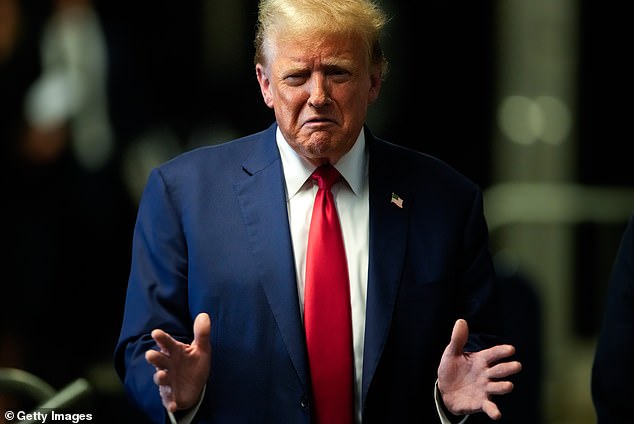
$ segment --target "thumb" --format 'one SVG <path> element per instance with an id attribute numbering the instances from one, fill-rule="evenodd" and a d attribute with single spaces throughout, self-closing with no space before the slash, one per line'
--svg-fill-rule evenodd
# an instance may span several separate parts
<path id="1" fill-rule="evenodd" d="M 462 355 L 464 347 L 467 341 L 469 332 L 467 322 L 463 319 L 458 319 L 455 323 L 452 331 L 451 340 L 448 349 L 453 355 Z"/>
<path id="2" fill-rule="evenodd" d="M 208 348 L 211 329 L 211 319 L 207 313 L 199 313 L 196 317 L 194 323 L 193 329 L 194 333 L 194 339 L 192 343 L 193 344 L 206 349 Z"/>

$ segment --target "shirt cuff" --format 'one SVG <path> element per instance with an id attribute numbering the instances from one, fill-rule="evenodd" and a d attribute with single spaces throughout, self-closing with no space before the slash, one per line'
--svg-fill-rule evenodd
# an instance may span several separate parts
<path id="1" fill-rule="evenodd" d="M 434 387 L 434 396 L 436 407 L 440 420 L 442 424 L 455 424 L 455 423 L 450 420 L 445 414 L 443 406 L 443 402 L 438 389 L 438 381 L 436 380 Z M 470 415 L 465 415 L 457 424 L 462 424 L 466 422 L 469 416 Z"/>
<path id="2" fill-rule="evenodd" d="M 205 385 L 202 392 L 201 396 L 197 404 L 183 415 L 178 418 L 176 418 L 175 414 L 169 411 L 167 411 L 168 416 L 171 424 L 191 424 L 195 416 L 199 409 L 205 394 L 206 389 L 206 385 Z"/>

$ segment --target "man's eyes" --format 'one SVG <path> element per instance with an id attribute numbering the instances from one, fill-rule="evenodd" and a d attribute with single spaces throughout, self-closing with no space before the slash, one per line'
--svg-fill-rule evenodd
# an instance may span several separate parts
<path id="1" fill-rule="evenodd" d="M 309 77 L 309 75 L 303 74 L 291 74 L 284 77 L 284 79 L 288 85 L 300 85 L 307 81 Z"/>
<path id="2" fill-rule="evenodd" d="M 304 83 L 310 79 L 311 75 L 310 73 L 294 73 L 285 76 L 284 79 L 288 84 L 293 85 L 299 85 Z M 330 79 L 334 81 L 339 81 L 347 79 L 352 74 L 346 70 L 340 69 L 331 69 L 326 72 L 326 78 Z"/>

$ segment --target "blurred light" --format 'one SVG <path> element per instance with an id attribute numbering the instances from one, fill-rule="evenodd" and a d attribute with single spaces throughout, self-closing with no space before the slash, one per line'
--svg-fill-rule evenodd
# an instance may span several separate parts
<path id="1" fill-rule="evenodd" d="M 544 127 L 540 136 L 540 139 L 549 144 L 559 144 L 563 142 L 568 135 L 571 127 L 571 114 L 569 110 L 563 102 L 557 98 L 550 96 L 539 96 L 535 101 L 539 108 L 544 118 Z"/>
<path id="2" fill-rule="evenodd" d="M 524 96 L 515 95 L 507 97 L 503 100 L 498 112 L 498 124 L 502 132 L 513 142 L 524 145 L 528 145 L 540 141 L 554 145 L 562 143 L 568 135 L 571 125 L 571 115 L 569 110 L 563 102 L 553 96 L 540 96 L 533 100 Z"/>
<path id="3" fill-rule="evenodd" d="M 522 96 L 508 96 L 502 103 L 498 115 L 499 125 L 504 134 L 512 141 L 521 144 L 533 144 L 536 140 L 536 135 L 541 125 L 539 112 L 535 110 L 534 103 L 529 98 Z"/>

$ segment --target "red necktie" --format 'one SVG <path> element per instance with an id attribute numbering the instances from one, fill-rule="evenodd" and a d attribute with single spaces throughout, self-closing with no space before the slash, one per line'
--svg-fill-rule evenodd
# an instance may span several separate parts
<path id="1" fill-rule="evenodd" d="M 305 288 L 304 318 L 309 361 L 313 392 L 313 414 L 316 423 L 323 424 L 354 423 L 353 406 L 353 358 L 351 313 L 347 262 L 339 220 L 330 187 L 341 177 L 339 173 L 333 166 L 327 165 L 317 168 L 311 177 L 316 181 L 319 187 L 314 204 L 308 240 Z"/>

